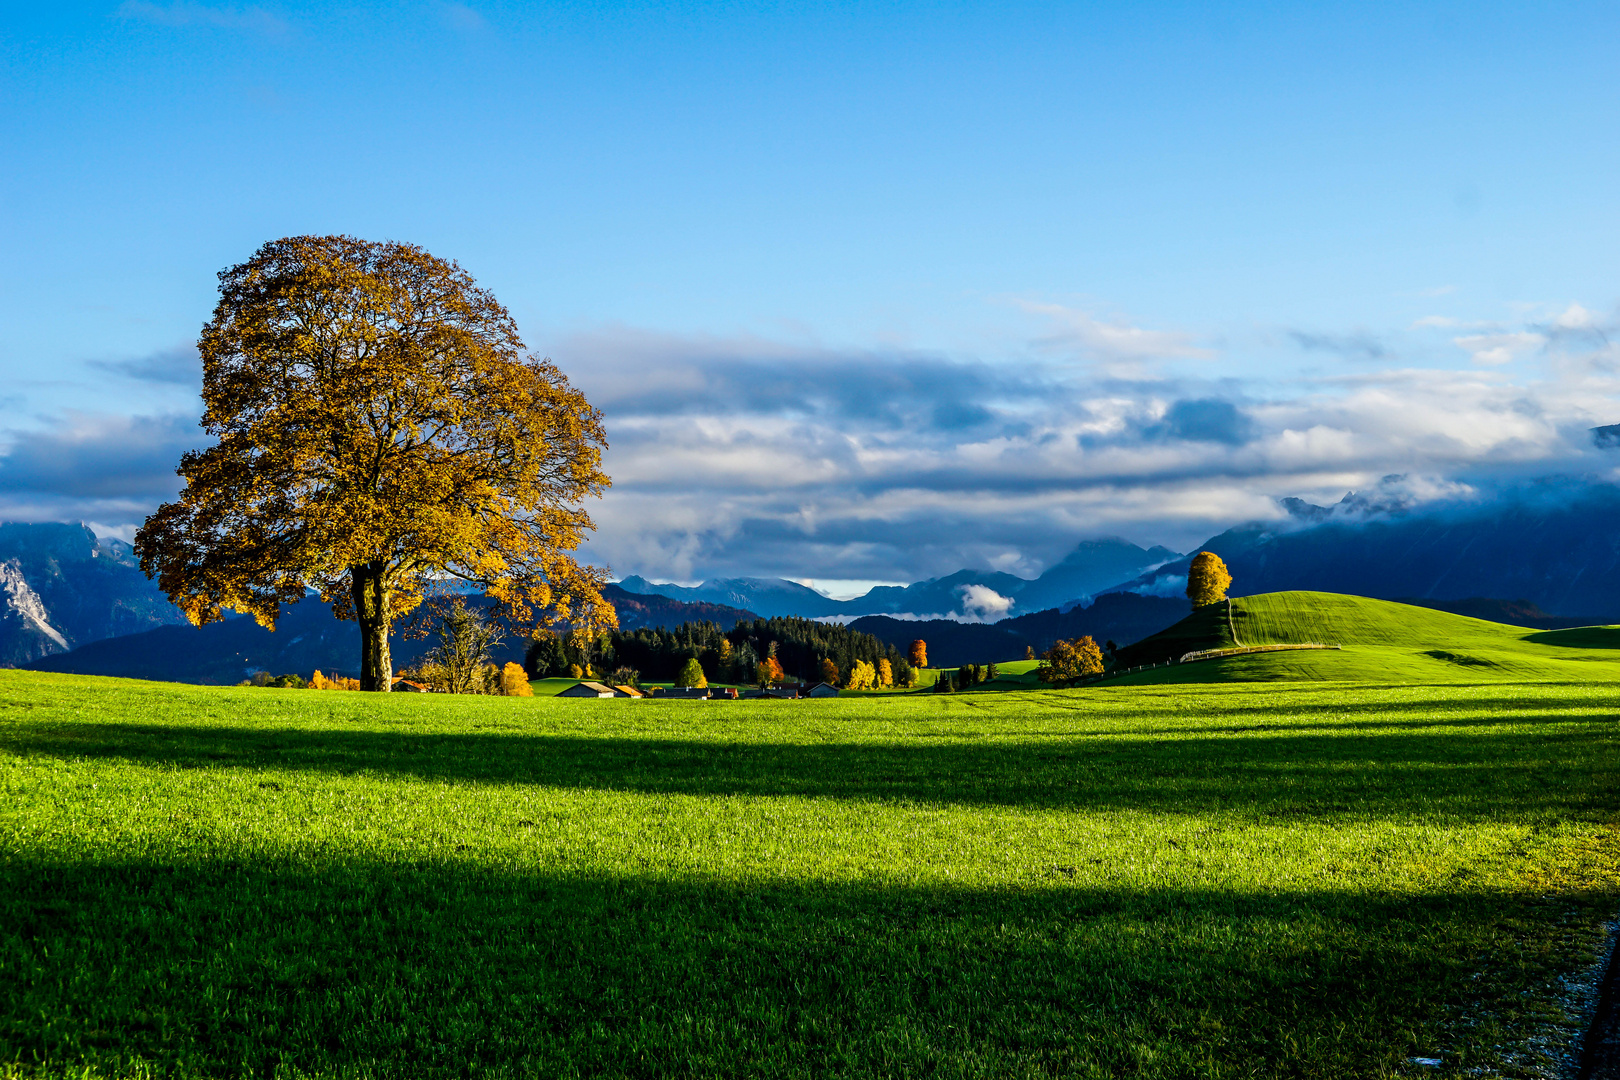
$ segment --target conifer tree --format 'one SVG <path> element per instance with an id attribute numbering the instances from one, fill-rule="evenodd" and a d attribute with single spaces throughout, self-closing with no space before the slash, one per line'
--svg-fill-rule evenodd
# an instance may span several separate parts
<path id="1" fill-rule="evenodd" d="M 695 657 L 691 657 L 685 664 L 674 682 L 674 686 L 685 687 L 705 688 L 709 685 L 699 660 Z"/>

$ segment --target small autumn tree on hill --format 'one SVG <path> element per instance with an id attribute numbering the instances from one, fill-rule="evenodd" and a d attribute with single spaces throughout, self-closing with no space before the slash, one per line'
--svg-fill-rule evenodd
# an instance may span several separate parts
<path id="1" fill-rule="evenodd" d="M 916 639 L 911 643 L 909 653 L 909 663 L 916 668 L 927 668 L 927 651 L 926 642 L 922 639 Z"/>
<path id="2" fill-rule="evenodd" d="M 1197 554 L 1190 563 L 1186 592 L 1194 610 L 1224 600 L 1232 578 L 1223 560 L 1212 552 L 1205 551 Z"/>
<path id="3" fill-rule="evenodd" d="M 196 625 L 221 619 L 225 607 L 249 614 L 273 630 L 283 604 L 297 602 L 311 586 L 361 628 L 361 685 L 368 690 L 391 689 L 390 625 L 421 602 L 425 585 L 452 578 L 474 584 L 499 601 L 515 624 L 548 623 L 590 628 L 617 625 L 601 591 L 606 572 L 579 565 L 571 555 L 593 523 L 578 503 L 609 486 L 600 464 L 605 441 L 600 415 L 550 361 L 528 356 L 510 314 L 461 268 L 410 244 L 365 242 L 348 236 L 299 236 L 266 243 L 250 260 L 220 273 L 220 299 L 198 345 L 203 364 L 203 427 L 217 444 L 185 454 L 178 468 L 186 489 L 148 518 L 134 541 L 143 568 Z"/>

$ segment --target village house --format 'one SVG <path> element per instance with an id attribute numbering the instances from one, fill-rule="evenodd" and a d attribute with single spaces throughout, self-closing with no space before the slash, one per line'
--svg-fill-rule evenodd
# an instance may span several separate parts
<path id="1" fill-rule="evenodd" d="M 591 698 L 612 698 L 617 696 L 613 688 L 597 682 L 589 681 L 581 681 L 559 692 L 558 697 Z"/>

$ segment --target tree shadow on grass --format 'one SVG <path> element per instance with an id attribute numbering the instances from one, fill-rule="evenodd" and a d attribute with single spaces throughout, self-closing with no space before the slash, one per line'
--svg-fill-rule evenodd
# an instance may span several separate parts
<path id="1" fill-rule="evenodd" d="M 1576 912 L 1588 929 L 1598 922 L 1597 899 L 1439 893 L 1419 896 L 1113 890 L 1066 886 L 1059 866 L 1049 888 L 984 890 L 774 882 L 748 884 L 528 872 L 458 861 L 393 863 L 341 857 L 0 860 L 0 1061 L 132 1072 L 144 1061 L 161 1073 L 260 1076 L 338 1073 L 385 1076 L 818 1076 L 822 1075 L 1395 1076 L 1408 1055 L 1444 1051 L 1458 1068 L 1492 1061 L 1459 1054 L 1446 1023 L 1466 1007 L 1494 1017 L 1475 1043 L 1510 1043 L 1571 957 L 1526 931 Z"/>
<path id="2" fill-rule="evenodd" d="M 449 782 L 480 782 L 708 796 L 746 795 L 1000 805 L 1075 810 L 1131 809 L 1163 813 L 1222 811 L 1330 817 L 1345 815 L 1476 819 L 1539 816 L 1612 819 L 1620 803 L 1620 747 L 1612 722 L 1553 715 L 1514 717 L 1515 729 L 1475 732 L 1382 730 L 1374 734 L 1260 730 L 1221 737 L 1120 738 L 1080 732 L 1068 740 L 815 744 L 550 735 L 123 724 L 16 723 L 0 746 L 19 754 L 128 761 L 163 767 L 291 770 L 319 774 L 370 774 Z"/>

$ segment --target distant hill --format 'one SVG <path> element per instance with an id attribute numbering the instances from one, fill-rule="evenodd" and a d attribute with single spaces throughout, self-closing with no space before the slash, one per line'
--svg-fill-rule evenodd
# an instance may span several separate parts
<path id="1" fill-rule="evenodd" d="M 114 539 L 102 539 L 82 524 L 46 523 L 38 524 L 0 523 L 0 666 L 16 666 L 101 639 L 184 622 L 184 616 L 140 570 L 128 545 Z"/>
<path id="2" fill-rule="evenodd" d="M 617 584 L 627 593 L 663 597 L 691 604 L 708 604 L 738 610 L 747 610 L 766 618 L 791 615 L 813 618 L 842 614 L 841 603 L 800 584 L 784 579 L 736 578 L 711 580 L 694 587 L 654 583 L 633 574 Z"/>
<path id="3" fill-rule="evenodd" d="M 980 606 L 987 598 L 971 591 L 974 586 L 989 590 L 1002 599 L 1013 601 L 1006 613 L 1023 614 L 1070 604 L 1132 579 L 1151 568 L 1180 556 L 1164 547 L 1146 549 L 1117 537 L 1085 541 L 1035 580 L 1000 572 L 966 570 L 905 586 L 879 586 L 854 599 L 839 601 L 787 579 L 738 578 L 716 579 L 691 587 L 654 583 L 634 574 L 618 584 L 631 593 L 663 596 L 688 602 L 707 602 L 751 610 L 765 617 L 794 616 L 813 618 L 841 615 L 899 614 L 979 617 L 1000 612 Z"/>
<path id="4" fill-rule="evenodd" d="M 873 635 L 904 651 L 915 638 L 927 641 L 930 665 L 944 667 L 1022 659 L 1028 647 L 1040 654 L 1056 640 L 1092 636 L 1100 645 L 1110 640 L 1124 646 L 1174 624 L 1189 612 L 1186 599 L 1142 596 L 1134 594 L 1110 594 L 1099 597 L 1090 608 L 1050 609 L 985 625 L 945 620 L 901 620 L 885 616 L 867 616 L 851 621 L 851 628 Z"/>
<path id="5" fill-rule="evenodd" d="M 295 673 L 308 677 L 316 668 L 329 675 L 358 676 L 359 637 L 356 623 L 336 620 L 327 604 L 313 596 L 286 608 L 275 632 L 267 631 L 250 618 L 236 617 L 198 628 L 185 624 L 102 640 L 22 665 L 37 670 L 207 684 L 234 684 L 262 669 L 274 674 Z M 606 596 L 617 605 L 623 629 L 672 626 L 691 621 L 713 621 L 729 628 L 741 619 L 755 618 L 750 612 L 706 604 L 685 604 L 667 599 L 635 596 L 609 585 Z M 396 631 L 389 642 L 396 670 L 418 660 L 432 642 Z M 511 635 L 493 658 L 498 663 L 523 662 L 526 643 L 519 635 Z"/>
<path id="6" fill-rule="evenodd" d="M 1329 591 L 1384 599 L 1415 598 L 1424 601 L 1461 601 L 1479 597 L 1514 597 L 1553 616 L 1620 620 L 1620 487 L 1605 483 L 1534 487 L 1482 506 L 1448 505 L 1416 510 L 1376 506 L 1352 494 L 1331 508 L 1288 499 L 1289 521 L 1247 524 L 1219 534 L 1197 548 L 1219 554 L 1233 573 L 1234 596 L 1295 590 Z M 1189 559 L 1180 558 L 1119 587 L 1123 590 L 1179 594 Z"/>
<path id="7" fill-rule="evenodd" d="M 630 592 L 615 584 L 609 584 L 604 590 L 604 596 L 615 606 L 621 631 L 648 628 L 670 628 L 687 622 L 700 621 L 714 622 L 729 630 L 739 621 L 758 619 L 759 615 L 749 610 L 705 602 L 686 602 L 655 594 L 639 594 Z"/>
<path id="8" fill-rule="evenodd" d="M 1542 629 L 1557 629 L 1604 624 L 1612 620 L 1601 616 L 1561 616 L 1548 614 L 1534 604 L 1524 600 L 1501 600 L 1477 597 L 1456 600 L 1433 600 L 1418 598 L 1394 598 L 1400 603 L 1429 608 L 1512 626 Z"/>
<path id="9" fill-rule="evenodd" d="M 1260 653 L 1168 666 L 1123 677 L 1128 681 L 1171 682 L 1305 680 L 1373 683 L 1550 682 L 1620 681 L 1620 627 L 1587 627 L 1551 630 L 1526 629 L 1431 609 L 1358 596 L 1301 591 L 1290 591 L 1245 597 L 1203 608 L 1163 631 L 1119 652 L 1118 668 L 1165 662 L 1196 650 L 1249 646 L 1314 643 L 1338 645 L 1340 649 Z"/>

